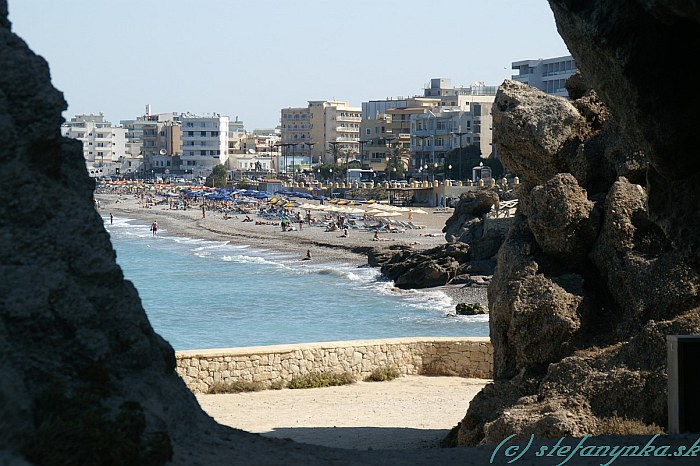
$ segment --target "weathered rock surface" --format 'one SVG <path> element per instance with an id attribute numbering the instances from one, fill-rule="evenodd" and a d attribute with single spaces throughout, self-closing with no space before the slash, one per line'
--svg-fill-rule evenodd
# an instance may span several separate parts
<path id="1" fill-rule="evenodd" d="M 582 71 L 567 83 L 573 101 L 552 97 L 518 83 L 506 82 L 499 90 L 494 107 L 494 141 L 506 170 L 522 176 L 519 212 L 499 253 L 497 269 L 489 286 L 490 327 L 494 353 L 494 386 L 484 390 L 472 401 L 459 431 L 461 444 L 496 443 L 514 433 L 517 438 L 575 436 L 586 434 L 624 433 L 624 429 L 658 431 L 666 424 L 666 335 L 700 333 L 700 232 L 699 194 L 700 168 L 690 128 L 698 118 L 682 110 L 698 106 L 697 92 L 680 106 L 677 89 L 691 88 L 690 76 L 675 77 L 662 89 L 655 89 L 657 75 L 643 72 L 651 62 L 657 70 L 674 63 L 664 47 L 680 43 L 691 45 L 700 42 L 700 1 L 665 3 L 639 0 L 576 2 L 568 0 L 550 0 L 560 30 Z"/>
<path id="2" fill-rule="evenodd" d="M 578 185 L 577 180 L 569 173 L 555 175 L 543 185 L 534 187 L 521 204 L 523 213 L 527 216 L 529 226 L 538 244 L 546 254 L 563 257 L 580 257 L 585 255 L 596 238 L 599 218 L 593 202 L 588 199 L 586 191 Z"/>
<path id="3" fill-rule="evenodd" d="M 381 273 L 387 278 L 394 281 L 396 286 L 403 289 L 432 287 L 450 284 L 463 284 L 477 286 L 485 286 L 493 273 L 496 263 L 495 259 L 512 219 L 508 218 L 486 219 L 487 214 L 492 211 L 493 206 L 499 204 L 499 194 L 489 189 L 480 189 L 462 194 L 451 217 L 447 221 L 443 230 L 448 243 L 442 246 L 419 252 L 407 246 L 394 246 L 374 249 L 368 253 L 368 265 L 381 268 Z"/>
<path id="4" fill-rule="evenodd" d="M 422 251 L 416 251 L 410 248 L 394 249 L 394 252 L 383 250 L 371 253 L 372 259 L 370 263 L 376 263 L 381 266 L 381 273 L 389 279 L 394 281 L 396 287 L 404 289 L 415 289 L 439 286 L 449 284 L 462 271 L 462 264 L 467 264 L 470 249 L 469 245 L 461 243 L 452 243 Z"/>

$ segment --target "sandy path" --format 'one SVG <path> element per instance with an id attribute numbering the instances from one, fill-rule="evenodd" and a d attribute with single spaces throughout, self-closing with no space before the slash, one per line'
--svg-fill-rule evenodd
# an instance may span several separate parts
<path id="1" fill-rule="evenodd" d="M 272 437 L 289 438 L 297 442 L 349 449 L 389 449 L 432 448 L 464 417 L 470 401 L 487 381 L 454 377 L 433 377 L 408 376 L 388 382 L 360 382 L 347 386 L 297 390 L 288 389 L 224 395 L 197 395 L 203 409 L 219 423 Z"/>

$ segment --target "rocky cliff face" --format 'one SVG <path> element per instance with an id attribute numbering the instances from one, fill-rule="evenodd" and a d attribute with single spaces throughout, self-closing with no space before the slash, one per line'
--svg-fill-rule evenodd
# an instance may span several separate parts
<path id="1" fill-rule="evenodd" d="M 498 255 L 498 265 L 488 290 L 491 313 L 490 331 L 494 349 L 494 384 L 480 393 L 471 404 L 460 428 L 460 444 L 496 443 L 514 432 L 521 438 L 610 433 L 624 433 L 625 429 L 655 429 L 666 424 L 666 376 L 665 335 L 700 333 L 700 246 L 698 202 L 700 191 L 700 169 L 691 128 L 697 119 L 683 109 L 697 106 L 697 94 L 681 105 L 679 89 L 691 88 L 689 73 L 671 77 L 660 90 L 658 74 L 674 66 L 667 48 L 699 43 L 699 2 L 661 2 L 628 0 L 619 2 L 550 0 L 560 30 L 583 73 L 568 81 L 571 102 L 507 80 L 500 88 L 494 106 L 494 140 L 506 170 L 522 175 L 519 213 Z"/>

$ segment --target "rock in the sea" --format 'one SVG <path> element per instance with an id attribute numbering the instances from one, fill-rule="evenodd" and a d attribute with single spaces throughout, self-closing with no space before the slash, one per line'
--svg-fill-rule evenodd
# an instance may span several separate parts
<path id="1" fill-rule="evenodd" d="M 457 315 L 479 315 L 488 314 L 488 307 L 484 306 L 479 303 L 460 303 L 455 306 L 455 311 Z"/>
<path id="2" fill-rule="evenodd" d="M 380 250 L 372 253 L 376 263 L 381 266 L 381 274 L 395 282 L 396 287 L 406 289 L 416 289 L 434 287 L 448 284 L 459 275 L 461 264 L 467 263 L 469 259 L 469 245 L 457 243 L 440 246 L 424 251 L 416 251 L 411 249 L 399 248 L 392 250 Z"/>

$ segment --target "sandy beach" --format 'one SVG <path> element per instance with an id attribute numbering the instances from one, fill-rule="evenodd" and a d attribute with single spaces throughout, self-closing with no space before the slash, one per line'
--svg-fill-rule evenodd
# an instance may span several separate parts
<path id="1" fill-rule="evenodd" d="M 260 392 L 218 395 L 198 395 L 198 400 L 205 411 L 220 423 L 266 436 L 291 439 L 298 442 L 357 450 L 386 449 L 435 448 L 453 426 L 462 419 L 471 400 L 487 381 L 454 377 L 407 376 L 388 382 L 360 382 L 347 386 L 299 390 L 268 390 Z M 328 232 L 321 226 L 304 226 L 302 230 L 282 232 L 281 226 L 244 222 L 245 214 L 236 214 L 226 219 L 224 213 L 207 210 L 204 219 L 200 205 L 187 210 L 169 209 L 167 204 L 145 208 L 136 196 L 125 194 L 96 194 L 102 217 L 128 218 L 150 223 L 157 220 L 161 234 L 245 244 L 256 248 L 302 257 L 310 250 L 313 261 L 361 266 L 366 265 L 368 248 L 405 244 L 417 249 L 425 249 L 446 243 L 442 229 L 451 212 L 432 212 L 413 216 L 412 222 L 425 226 L 420 229 L 408 229 L 402 232 L 381 234 L 382 241 L 373 241 L 374 232 L 353 228 L 345 238 L 342 231 Z M 486 289 L 456 285 L 439 287 L 457 301 L 486 303 Z M 398 219 L 409 220 L 406 213 Z M 251 213 L 252 220 L 259 219 Z"/>
<path id="2" fill-rule="evenodd" d="M 407 376 L 384 382 L 360 382 L 346 386 L 295 390 L 290 389 L 234 394 L 212 395 L 198 395 L 197 399 L 204 410 L 218 422 L 222 424 L 271 437 L 286 438 L 299 442 L 353 450 L 436 448 L 451 428 L 464 417 L 470 401 L 487 381 L 455 377 L 438 377 Z"/>
<path id="3" fill-rule="evenodd" d="M 326 232 L 323 227 L 305 225 L 302 230 L 283 231 L 279 225 L 258 224 L 254 222 L 244 222 L 245 214 L 232 215 L 226 218 L 224 213 L 208 210 L 203 218 L 201 207 L 196 205 L 186 210 L 169 209 L 167 204 L 145 208 L 138 197 L 132 194 L 96 194 L 95 199 L 100 202 L 98 210 L 103 217 L 113 216 L 140 220 L 149 224 L 155 220 L 159 225 L 161 234 L 245 244 L 258 248 L 303 258 L 309 250 L 314 262 L 340 263 L 358 266 L 367 265 L 367 252 L 370 248 L 397 245 L 409 245 L 417 250 L 430 248 L 446 243 L 442 229 L 451 214 L 451 208 L 446 212 L 436 212 L 431 209 L 424 209 L 429 213 L 413 215 L 412 223 L 425 227 L 420 229 L 409 229 L 394 233 L 384 232 L 380 234 L 381 241 L 373 241 L 374 232 L 350 228 L 348 237 L 343 237 L 343 231 Z M 487 304 L 486 289 L 482 287 L 465 287 L 461 285 L 449 285 L 440 288 L 452 297 L 454 302 L 476 302 Z M 408 214 L 403 213 L 399 220 L 409 221 Z M 313 212 L 317 216 L 322 216 L 324 212 Z M 260 219 L 251 213 L 252 220 Z M 315 204 L 319 201 L 308 201 Z"/>

